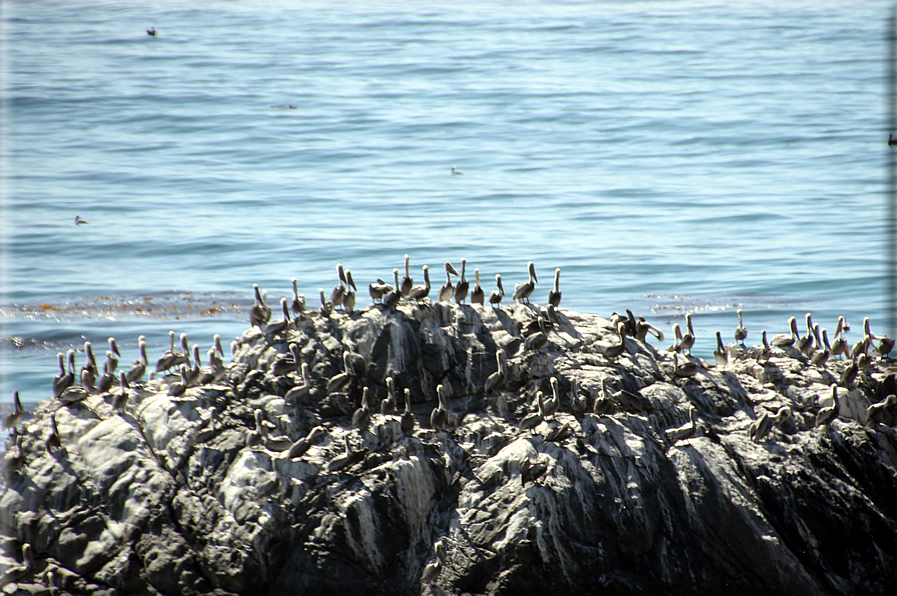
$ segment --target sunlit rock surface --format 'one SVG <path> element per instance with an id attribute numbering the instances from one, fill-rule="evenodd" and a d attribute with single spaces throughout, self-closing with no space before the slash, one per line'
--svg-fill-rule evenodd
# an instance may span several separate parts
<path id="1" fill-rule="evenodd" d="M 680 354 L 678 362 L 700 364 L 693 377 L 676 376 L 672 352 L 628 337 L 624 354 L 613 360 L 603 352 L 620 341 L 607 319 L 563 310 L 541 346 L 527 349 L 523 329 L 534 329 L 537 306 L 515 305 L 501 309 L 429 303 L 322 317 L 310 312 L 277 335 L 252 327 L 238 340 L 233 360 L 215 381 L 169 396 L 180 374 L 132 385 L 127 406 L 116 413 L 111 405 L 120 387 L 70 406 L 50 398 L 20 429 L 23 456 L 18 461 L 14 435 L 8 441 L 0 506 L 6 592 L 78 594 L 560 594 L 890 594 L 897 579 L 897 446 L 894 412 L 885 412 L 881 423 L 865 426 L 866 408 L 896 390 L 888 361 L 875 361 L 848 386 L 839 386 L 840 417 L 829 426 L 813 428 L 818 411 L 831 403 L 831 389 L 848 363 L 833 359 L 818 369 L 794 348 L 774 349 L 768 363 L 756 362 L 758 349 L 730 344 L 725 368 Z M 293 342 L 309 370 L 309 390 L 296 402 L 284 400 L 290 389 L 303 384 L 301 370 L 277 376 L 271 367 Z M 519 423 L 537 411 L 536 392 L 552 398 L 551 377 L 558 380 L 559 411 L 524 431 Z M 756 442 L 751 429 L 764 413 L 774 416 L 786 405 L 793 413 Z M 440 383 L 448 396 L 447 427 L 433 430 L 429 422 Z M 507 356 L 507 372 L 490 392 L 483 391 L 500 349 Z M 374 414 L 362 429 L 351 426 L 366 386 Z M 397 414 L 380 414 L 388 376 L 396 382 Z M 289 458 L 287 449 L 317 426 L 323 428 L 300 457 Z M 411 433 L 403 432 L 400 417 L 408 387 L 416 422 Z M 348 383 L 328 394 L 328 382 L 345 371 L 343 351 L 353 354 Z M 62 446 L 49 452 L 46 446 L 54 411 Z M 22 545 L 29 544 L 33 562 L 23 561 Z M 440 540 L 446 556 L 438 562 L 435 544 Z"/>

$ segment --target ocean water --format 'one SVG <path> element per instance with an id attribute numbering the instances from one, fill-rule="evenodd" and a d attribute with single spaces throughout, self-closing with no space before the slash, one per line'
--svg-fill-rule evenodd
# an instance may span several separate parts
<path id="1" fill-rule="evenodd" d="M 151 362 L 165 349 L 169 329 L 186 333 L 206 351 L 215 332 L 228 341 L 246 329 L 253 282 L 267 289 L 275 306 L 295 276 L 310 305 L 335 285 L 337 261 L 353 271 L 361 306 L 369 304 L 364 286 L 377 277 L 389 279 L 408 252 L 416 283 L 427 263 L 435 286 L 443 284 L 442 262 L 479 268 L 487 293 L 501 272 L 507 291 L 526 279 L 526 261 L 535 261 L 539 282 L 533 301 L 545 304 L 555 268 L 561 268 L 562 307 L 609 316 L 629 308 L 666 330 L 692 311 L 698 337 L 695 354 L 710 358 L 717 329 L 731 342 L 738 307 L 744 308 L 749 343 L 787 330 L 787 318 L 810 312 L 831 333 L 838 315 L 848 316 L 856 340 L 868 315 L 876 332 L 885 330 L 884 178 L 886 2 L 749 2 L 653 1 L 412 3 L 404 2 L 99 2 L 3 1 L 0 28 L 2 80 L 0 344 L 0 399 L 7 402 L 16 388 L 31 405 L 49 396 L 58 352 L 91 341 L 103 354 L 107 337 L 116 336 L 123 350 L 122 367 L 137 358 L 137 335 L 147 335 Z"/>

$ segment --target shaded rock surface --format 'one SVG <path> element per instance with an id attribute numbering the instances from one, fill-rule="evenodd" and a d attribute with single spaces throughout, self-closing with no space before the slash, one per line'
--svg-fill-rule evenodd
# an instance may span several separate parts
<path id="1" fill-rule="evenodd" d="M 532 322 L 538 309 L 521 304 L 501 309 L 425 303 L 327 317 L 310 312 L 277 335 L 253 327 L 238 338 L 235 355 L 221 379 L 169 396 L 176 375 L 151 380 L 133 387 L 125 410 L 110 407 L 119 388 L 70 406 L 50 399 L 21 427 L 22 459 L 15 463 L 15 435 L 8 442 L 0 510 L 6 592 L 94 594 L 521 594 L 544 593 L 613 594 L 886 594 L 897 579 L 897 440 L 890 413 L 881 425 L 865 426 L 865 407 L 894 391 L 894 372 L 879 361 L 861 373 L 854 386 L 840 388 L 841 417 L 828 427 L 812 428 L 817 412 L 832 401 L 830 388 L 848 363 L 832 359 L 820 370 L 796 350 L 775 348 L 768 364 L 755 361 L 756 349 L 731 345 L 726 369 L 684 357 L 701 365 L 694 377 L 677 377 L 670 353 L 630 338 L 622 355 L 611 361 L 602 351 L 620 342 L 606 319 L 562 310 L 542 346 L 527 351 L 521 329 Z M 310 370 L 309 391 L 295 404 L 282 397 L 303 381 L 299 371 L 275 377 L 271 366 L 294 343 Z M 408 387 L 416 422 L 412 434 L 403 433 L 399 416 L 379 414 L 388 376 L 396 381 L 399 414 Z M 558 378 L 560 411 L 529 430 L 519 430 L 519 421 L 536 410 L 536 392 L 552 397 L 551 377 Z M 794 414 L 758 443 L 749 438 L 753 422 L 787 405 Z M 325 429 L 299 458 L 275 449 L 278 436 L 297 442 L 317 425 Z M 448 391 L 448 428 L 434 431 L 428 424 L 440 383 Z M 367 426 L 353 429 L 351 419 L 367 386 L 374 412 Z M 344 371 L 343 351 L 360 355 L 341 390 L 327 394 L 328 380 Z M 483 390 L 487 377 L 497 371 L 496 350 L 507 354 L 508 373 L 488 395 Z M 54 411 L 62 444 L 57 450 L 46 449 Z M 23 569 L 22 544 L 31 544 L 34 562 Z M 441 540 L 445 560 L 437 557 L 435 544 Z M 573 415 L 574 401 L 589 409 Z"/>

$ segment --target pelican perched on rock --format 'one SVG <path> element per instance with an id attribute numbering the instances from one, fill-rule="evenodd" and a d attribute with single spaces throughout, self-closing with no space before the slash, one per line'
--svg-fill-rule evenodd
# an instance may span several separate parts
<path id="1" fill-rule="evenodd" d="M 833 384 L 831 387 L 831 396 L 834 403 L 830 406 L 819 410 L 815 422 L 815 427 L 830 425 L 834 420 L 838 418 L 840 411 L 840 404 L 837 392 L 837 385 Z"/>
<path id="2" fill-rule="evenodd" d="M 51 431 L 46 440 L 45 447 L 48 453 L 52 453 L 61 447 L 61 438 L 56 419 L 56 412 L 54 411 L 51 416 Z"/>
<path id="3" fill-rule="evenodd" d="M 473 289 L 470 295 L 470 303 L 483 305 L 485 300 L 485 293 L 480 284 L 479 269 L 475 267 L 475 284 Z"/>
<path id="4" fill-rule="evenodd" d="M 305 298 L 304 294 L 298 294 L 297 280 L 294 276 L 291 281 L 294 297 L 291 303 L 291 308 L 293 312 L 294 316 L 301 319 L 303 313 L 305 309 Z"/>
<path id="5" fill-rule="evenodd" d="M 416 300 L 418 303 L 423 299 L 427 297 L 431 289 L 431 285 L 428 272 L 428 266 L 423 264 L 422 268 L 424 273 L 424 280 L 425 282 L 423 286 L 418 286 L 412 287 L 408 294 L 408 298 Z"/>
<path id="6" fill-rule="evenodd" d="M 462 305 L 468 294 L 469 288 L 469 282 L 466 278 L 466 259 L 462 259 L 462 269 L 460 279 L 455 289 L 454 295 L 456 303 L 461 304 Z"/>
<path id="7" fill-rule="evenodd" d="M 533 293 L 535 285 L 538 281 L 535 272 L 535 267 L 533 261 L 528 261 L 527 266 L 530 280 L 516 287 L 513 297 L 514 300 L 529 303 L 529 296 Z"/>
<path id="8" fill-rule="evenodd" d="M 673 371 L 675 377 L 684 378 L 695 376 L 700 370 L 700 366 L 698 363 L 691 361 L 687 361 L 680 363 L 678 359 L 678 353 L 674 353 L 674 367 Z"/>
<path id="9" fill-rule="evenodd" d="M 756 360 L 759 364 L 762 360 L 764 363 L 768 361 L 770 356 L 771 351 L 771 347 L 767 339 L 767 334 L 765 329 L 761 330 L 762 342 L 762 348 L 758 351 L 757 355 Z"/>
<path id="10" fill-rule="evenodd" d="M 811 313 L 806 313 L 807 334 L 805 336 L 801 336 L 797 339 L 796 348 L 803 354 L 808 356 L 812 353 L 814 346 L 813 326 Z"/>
<path id="11" fill-rule="evenodd" d="M 550 377 L 550 383 L 552 391 L 552 397 L 544 402 L 544 417 L 549 418 L 549 417 L 553 418 L 559 408 L 560 403 L 559 398 L 559 392 L 558 387 L 559 383 L 557 377 Z"/>
<path id="12" fill-rule="evenodd" d="M 747 329 L 743 326 L 742 309 L 737 309 L 736 313 L 738 318 L 738 325 L 735 330 L 734 335 L 735 340 L 743 345 L 748 333 Z"/>
<path id="13" fill-rule="evenodd" d="M 135 383 L 141 380 L 145 373 L 148 362 L 146 354 L 146 343 L 143 339 L 138 341 L 139 358 L 132 363 L 126 377 L 129 382 Z"/>
<path id="14" fill-rule="evenodd" d="M 494 389 L 502 385 L 505 381 L 507 370 L 507 366 L 505 360 L 505 355 L 503 349 L 498 349 L 496 353 L 497 371 L 489 375 L 486 380 L 484 386 L 484 393 L 488 395 Z"/>
<path id="15" fill-rule="evenodd" d="M 679 352 L 686 351 L 690 352 L 690 351 L 694 345 L 696 338 L 692 323 L 692 317 L 691 313 L 686 313 L 685 317 L 686 321 L 686 330 L 683 334 L 681 341 L 679 343 Z"/>
<path id="16" fill-rule="evenodd" d="M 67 353 L 68 357 L 68 370 L 63 369 L 63 374 L 54 381 L 53 389 L 54 391 L 54 397 L 59 397 L 65 390 L 73 385 L 75 381 L 75 351 L 70 349 Z"/>
<path id="17" fill-rule="evenodd" d="M 881 423 L 885 412 L 892 411 L 897 407 L 897 396 L 890 394 L 883 400 L 868 407 L 866 411 L 866 419 L 865 424 L 868 426 L 873 426 L 876 424 Z"/>
<path id="18" fill-rule="evenodd" d="M 524 417 L 519 424 L 519 430 L 529 430 L 534 428 L 544 421 L 544 396 L 542 391 L 538 391 L 536 395 L 538 407 L 538 411 L 535 413 L 531 413 Z"/>
<path id="19" fill-rule="evenodd" d="M 295 386 L 286 392 L 283 399 L 288 403 L 297 403 L 309 395 L 311 391 L 312 386 L 310 378 L 309 367 L 307 363 L 304 361 L 301 365 L 301 373 L 303 384 Z"/>
<path id="20" fill-rule="evenodd" d="M 413 430 L 415 422 L 414 416 L 411 410 L 411 392 L 409 388 L 405 388 L 404 393 L 405 402 L 404 407 L 404 411 L 401 417 L 401 428 L 405 434 L 411 434 Z"/>
<path id="21" fill-rule="evenodd" d="M 330 301 L 334 309 L 340 308 L 343 304 L 343 300 L 346 290 L 345 286 L 346 284 L 346 280 L 345 271 L 342 264 L 339 262 L 336 266 L 339 281 L 338 285 L 333 288 L 330 295 Z"/>
<path id="22" fill-rule="evenodd" d="M 719 368 L 725 368 L 728 362 L 728 354 L 726 349 L 722 341 L 721 334 L 718 330 L 716 333 L 717 343 L 717 348 L 714 352 L 714 357 L 716 364 Z"/>
<path id="23" fill-rule="evenodd" d="M 410 258 L 408 254 L 404 254 L 405 271 L 405 275 L 402 280 L 400 285 L 396 284 L 399 289 L 402 297 L 407 297 L 413 287 L 413 280 L 410 276 Z"/>
<path id="24" fill-rule="evenodd" d="M 446 556 L 441 539 L 435 543 L 436 560 L 427 564 L 422 572 L 421 581 L 422 584 L 432 584 L 437 580 L 442 571 L 445 561 Z M 453 167 L 453 174 L 455 173 Z"/>
<path id="25" fill-rule="evenodd" d="M 796 318 L 792 316 L 789 319 L 789 327 L 792 333 L 788 334 L 779 334 L 773 337 L 771 341 L 771 345 L 777 347 L 788 347 L 793 346 L 799 335 L 797 328 Z"/>
<path id="26" fill-rule="evenodd" d="M 334 306 L 332 302 L 326 300 L 323 288 L 319 288 L 319 292 L 321 305 L 320 314 L 323 318 L 328 318 L 331 316 Z"/>
<path id="27" fill-rule="evenodd" d="M 374 282 L 369 285 L 369 292 L 374 303 L 381 301 L 386 294 L 396 289 L 379 278 Z M 397 277 L 398 270 L 394 269 Z"/>
<path id="28" fill-rule="evenodd" d="M 287 330 L 291 322 L 287 300 L 285 297 L 281 297 L 280 302 L 283 315 L 283 318 L 275 320 L 269 322 L 264 331 L 265 335 L 270 338 Z"/>
<path id="29" fill-rule="evenodd" d="M 325 433 L 325 429 L 321 426 L 316 426 L 310 430 L 308 434 L 305 437 L 301 438 L 292 444 L 287 454 L 286 458 L 291 460 L 299 458 L 306 453 L 315 439 L 321 434 Z"/>
<path id="30" fill-rule="evenodd" d="M 386 377 L 387 397 L 381 400 L 380 407 L 381 414 L 384 416 L 392 415 L 396 414 L 397 408 L 397 401 L 395 393 L 395 387 L 393 377 Z"/>
<path id="31" fill-rule="evenodd" d="M 451 275 L 460 275 L 450 262 L 445 262 L 445 268 L 447 280 L 446 284 L 440 288 L 438 295 L 438 302 L 449 302 L 454 295 L 454 287 L 451 281 Z"/>
<path id="32" fill-rule="evenodd" d="M 502 284 L 500 274 L 495 275 L 498 290 L 494 290 L 490 293 L 489 300 L 490 304 L 494 307 L 500 304 L 505 294 Z"/>
<path id="33" fill-rule="evenodd" d="M 270 320 L 271 313 L 271 309 L 267 306 L 265 297 L 260 290 L 258 284 L 253 284 L 255 302 L 250 310 L 250 322 L 252 326 L 260 327 L 265 324 Z"/>
<path id="34" fill-rule="evenodd" d="M 561 270 L 560 268 L 556 268 L 555 272 L 554 285 L 553 290 L 550 291 L 548 298 L 548 303 L 556 308 L 559 307 L 561 300 L 561 292 L 559 289 L 559 281 Z"/>
<path id="35" fill-rule="evenodd" d="M 837 356 L 841 355 L 842 357 L 849 355 L 849 345 L 847 341 L 843 336 L 846 325 L 846 320 L 844 316 L 839 316 L 834 335 L 833 334 L 831 352 L 832 356 Z"/>
<path id="36" fill-rule="evenodd" d="M 430 419 L 431 427 L 435 430 L 440 430 L 446 426 L 448 415 L 448 411 L 446 402 L 445 389 L 443 385 L 439 384 L 436 389 L 438 400 L 438 405 L 431 413 Z"/>
<path id="37" fill-rule="evenodd" d="M 14 390 L 13 399 L 14 411 L 4 417 L 2 424 L 2 429 L 10 429 L 16 427 L 20 423 L 24 413 L 24 409 L 20 400 L 19 392 Z"/>
<path id="38" fill-rule="evenodd" d="M 346 313 L 351 314 L 354 309 L 356 301 L 356 295 L 357 289 L 354 283 L 350 270 L 346 270 L 346 278 L 347 282 L 346 289 L 343 299 L 343 306 Z"/>

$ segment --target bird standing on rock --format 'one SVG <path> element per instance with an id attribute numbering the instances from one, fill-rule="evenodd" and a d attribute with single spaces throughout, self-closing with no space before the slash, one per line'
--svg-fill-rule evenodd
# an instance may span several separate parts
<path id="1" fill-rule="evenodd" d="M 469 283 L 466 278 L 466 258 L 461 260 L 462 265 L 461 278 L 455 289 L 455 295 L 455 302 L 462 305 L 467 296 L 469 288 Z"/>
<path id="2" fill-rule="evenodd" d="M 832 422 L 838 418 L 840 411 L 840 404 L 837 392 L 837 385 L 833 384 L 831 387 L 831 396 L 834 403 L 830 406 L 819 410 L 815 422 L 815 427 L 824 426 L 829 426 Z"/>
<path id="3" fill-rule="evenodd" d="M 553 289 L 549 293 L 548 300 L 548 304 L 554 306 L 555 308 L 559 307 L 561 300 L 561 292 L 559 289 L 559 279 L 561 271 L 561 268 L 556 268 L 555 272 L 554 285 Z"/>
<path id="4" fill-rule="evenodd" d="M 736 341 L 740 343 L 744 346 L 744 341 L 749 333 L 746 328 L 743 324 L 742 313 L 742 309 L 737 309 L 736 313 L 738 318 L 738 325 L 735 330 L 734 337 Z"/>
<path id="5" fill-rule="evenodd" d="M 447 407 L 445 399 L 445 390 L 442 384 L 438 384 L 436 389 L 438 400 L 438 405 L 431 413 L 430 419 L 431 427 L 435 430 L 441 430 L 446 425 L 447 419 Z"/>
<path id="6" fill-rule="evenodd" d="M 447 280 L 446 284 L 440 288 L 438 295 L 438 302 L 449 302 L 454 295 L 454 287 L 451 281 L 451 275 L 459 275 L 455 268 L 454 268 L 450 262 L 445 262 L 445 268 Z"/>
<path id="7" fill-rule="evenodd" d="M 528 261 L 527 265 L 529 276 L 528 282 L 521 284 L 517 287 L 513 296 L 513 300 L 529 303 L 529 296 L 533 293 L 535 285 L 538 281 L 536 276 L 534 263 L 532 261 Z"/>
<path id="8" fill-rule="evenodd" d="M 489 301 L 493 308 L 500 304 L 505 294 L 503 288 L 500 274 L 496 274 L 496 281 L 498 289 L 491 292 L 489 297 Z"/>
<path id="9" fill-rule="evenodd" d="M 475 284 L 470 296 L 470 303 L 483 305 L 485 300 L 485 293 L 483 289 L 480 285 L 480 280 L 479 269 L 475 267 Z"/>
<path id="10" fill-rule="evenodd" d="M 408 254 L 404 254 L 405 270 L 405 275 L 402 280 L 400 286 L 397 285 L 400 291 L 402 297 L 407 297 L 413 287 L 413 280 L 410 276 L 410 258 Z"/>

